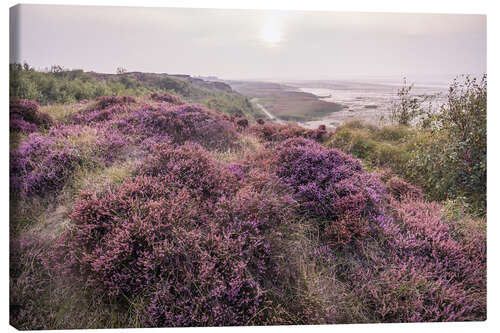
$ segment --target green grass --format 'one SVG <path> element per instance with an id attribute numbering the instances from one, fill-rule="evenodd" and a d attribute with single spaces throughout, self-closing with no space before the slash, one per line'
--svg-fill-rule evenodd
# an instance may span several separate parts
<path id="1" fill-rule="evenodd" d="M 370 169 L 390 168 L 395 172 L 404 176 L 409 161 L 411 156 L 410 153 L 416 133 L 413 129 L 406 127 L 393 125 L 380 128 L 374 125 L 369 124 L 365 124 L 359 121 L 352 121 L 344 124 L 338 128 L 330 141 L 325 144 L 329 147 L 334 147 L 363 160 L 364 164 Z"/>

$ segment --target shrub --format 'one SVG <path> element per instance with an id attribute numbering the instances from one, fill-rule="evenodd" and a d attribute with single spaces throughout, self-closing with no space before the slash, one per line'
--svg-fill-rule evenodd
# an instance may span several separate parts
<path id="1" fill-rule="evenodd" d="M 349 240 L 356 235 L 363 236 L 366 232 L 363 219 L 367 218 L 373 220 L 377 219 L 383 214 L 382 203 L 385 196 L 385 189 L 382 183 L 375 177 L 365 172 L 358 161 L 338 150 L 325 148 L 313 141 L 301 138 L 294 138 L 285 141 L 277 147 L 277 175 L 294 190 L 297 199 L 306 215 L 318 218 L 322 221 L 322 231 L 328 227 L 328 238 L 338 237 Z M 349 230 L 353 233 L 348 235 L 335 234 L 334 231 L 345 233 L 345 230 Z M 352 227 L 354 219 L 359 224 L 358 228 Z M 329 226 L 333 224 L 337 224 L 339 220 L 345 225 Z"/>
<path id="2" fill-rule="evenodd" d="M 228 167 L 229 169 L 235 177 L 239 180 L 240 180 L 244 179 L 246 171 L 247 171 L 249 167 L 247 165 L 240 163 L 235 162 L 228 165 Z"/>
<path id="3" fill-rule="evenodd" d="M 330 223 L 325 229 L 325 231 L 322 237 L 330 246 L 341 246 L 346 244 L 354 240 L 359 240 L 365 238 L 369 231 L 368 222 L 364 219 L 357 216 L 353 216 L 346 214 L 336 221 L 334 223 Z"/>
<path id="4" fill-rule="evenodd" d="M 412 176 L 419 180 L 422 185 L 429 193 L 432 199 L 444 200 L 463 196 L 467 198 L 473 207 L 474 212 L 484 215 L 486 211 L 486 116 L 487 88 L 486 75 L 480 80 L 467 77 L 462 81 L 456 80 L 450 87 L 447 103 L 441 107 L 441 111 L 434 116 L 435 125 L 428 135 L 418 142 L 413 152 L 411 160 L 412 168 Z"/>
<path id="5" fill-rule="evenodd" d="M 414 200 L 422 200 L 422 190 L 419 188 L 410 184 L 399 177 L 395 176 L 388 181 L 387 186 L 389 193 L 393 195 L 395 198 L 399 199 L 406 198 L 410 198 Z"/>
<path id="6" fill-rule="evenodd" d="M 198 145 L 189 144 L 176 148 L 165 144 L 157 146 L 152 156 L 145 162 L 138 175 L 123 183 L 116 192 L 83 193 L 74 207 L 71 230 L 60 238 L 54 258 L 65 267 L 66 274 L 123 303 L 130 295 L 140 295 L 149 304 L 142 315 L 144 326 L 186 326 L 241 325 L 265 321 L 265 286 L 274 280 L 278 267 L 272 262 L 270 239 L 279 235 L 273 230 L 290 217 L 293 200 L 281 194 L 269 195 L 269 185 L 259 190 L 250 184 L 238 191 L 238 182 L 228 168 L 215 162 L 206 151 Z"/>
<path id="7" fill-rule="evenodd" d="M 48 128 L 53 122 L 51 117 L 47 114 L 39 111 L 38 103 L 28 100 L 11 100 L 9 109 L 10 115 L 10 129 L 14 132 L 25 132 L 30 133 L 35 131 L 39 128 Z"/>
<path id="8" fill-rule="evenodd" d="M 366 256 L 364 251 L 359 251 L 358 258 L 352 257 L 353 252 L 351 248 L 349 267 L 344 267 L 341 273 L 343 278 L 350 282 L 351 286 L 363 301 L 369 312 L 373 314 L 375 321 L 389 322 L 453 321 L 486 320 L 486 240 L 484 232 L 476 232 L 470 239 L 456 238 L 456 221 L 447 222 L 443 219 L 440 204 L 430 203 L 408 197 L 400 201 L 391 198 L 388 207 L 388 217 L 379 220 L 379 233 L 374 244 L 364 244 L 364 248 L 370 248 L 370 256 Z"/>
<path id="9" fill-rule="evenodd" d="M 95 109 L 93 108 L 81 111 L 72 115 L 72 122 L 78 124 L 89 124 L 95 122 L 105 122 L 111 120 L 116 119 L 117 115 L 124 113 L 129 110 L 121 104 L 113 104 L 101 109 Z"/>
<path id="10" fill-rule="evenodd" d="M 398 99 L 393 105 L 391 115 L 392 120 L 400 125 L 407 126 L 411 124 L 415 120 L 427 114 L 432 111 L 431 103 L 433 96 L 420 96 L 412 95 L 413 84 L 407 86 L 406 77 L 403 83 L 403 87 L 399 89 L 397 93 Z M 430 103 L 426 107 L 424 103 Z"/>
<path id="11" fill-rule="evenodd" d="M 97 99 L 97 102 L 95 106 L 95 109 L 100 110 L 102 110 L 109 107 L 109 106 L 118 105 L 124 105 L 134 103 L 136 103 L 136 99 L 130 96 L 105 96 Z"/>
<path id="12" fill-rule="evenodd" d="M 171 145 L 163 144 L 155 146 L 151 157 L 147 158 L 140 169 L 140 174 L 150 176 L 161 176 L 171 187 L 184 188 L 188 188 L 199 193 L 201 202 L 205 200 L 216 200 L 222 196 L 234 194 L 237 188 L 236 178 L 229 169 L 219 167 L 213 159 L 199 144 L 188 143 L 178 148 L 173 148 Z"/>
<path id="13" fill-rule="evenodd" d="M 50 192 L 61 190 L 77 169 L 82 168 L 92 169 L 98 166 L 108 166 L 121 156 L 130 143 L 130 139 L 112 129 L 105 127 L 90 127 L 75 125 L 60 125 L 52 127 L 45 135 L 38 133 L 31 133 L 11 154 L 10 168 L 11 188 L 12 192 L 18 192 L 23 196 L 31 196 L 36 195 L 43 196 Z"/>
<path id="14" fill-rule="evenodd" d="M 174 95 L 167 93 L 160 94 L 156 93 L 154 93 L 151 95 L 151 99 L 152 99 L 159 102 L 166 102 L 171 104 L 178 105 L 184 104 L 184 103 L 181 98 L 178 97 Z"/>
<path id="15" fill-rule="evenodd" d="M 267 123 L 256 126 L 250 126 L 250 132 L 257 136 L 262 141 L 274 143 L 281 142 L 287 139 L 299 137 L 308 138 L 318 141 L 322 141 L 323 139 L 328 137 L 328 132 L 321 130 L 310 130 L 299 126 L 287 124 L 288 125 L 280 125 L 274 124 Z"/>
<path id="16" fill-rule="evenodd" d="M 197 142 L 208 148 L 215 149 L 223 149 L 234 145 L 237 137 L 237 134 L 232 125 L 217 114 L 214 114 L 199 106 L 193 105 L 189 105 L 171 106 L 159 104 L 160 105 L 148 105 L 143 107 L 137 111 L 132 113 L 117 123 L 118 128 L 127 133 L 132 133 L 146 138 L 155 137 L 161 138 L 167 136 L 172 139 L 174 143 L 181 144 L 187 141 L 192 141 Z"/>
<path id="17" fill-rule="evenodd" d="M 237 118 L 235 122 L 237 126 L 242 127 L 240 128 L 244 128 L 248 127 L 248 120 L 245 118 Z"/>
<path id="18" fill-rule="evenodd" d="M 81 163 L 81 159 L 76 150 L 67 147 L 60 149 L 55 148 L 55 142 L 52 138 L 33 133 L 20 145 L 19 149 L 11 154 L 11 185 L 14 186 L 11 190 L 18 191 L 23 195 L 29 196 L 34 195 L 43 195 L 48 192 L 61 189 L 65 182 L 71 175 L 74 169 Z"/>
<path id="19" fill-rule="evenodd" d="M 13 132 L 18 132 L 31 133 L 37 131 L 38 128 L 35 124 L 31 123 L 19 118 L 11 117 L 10 122 L 10 131 Z"/>

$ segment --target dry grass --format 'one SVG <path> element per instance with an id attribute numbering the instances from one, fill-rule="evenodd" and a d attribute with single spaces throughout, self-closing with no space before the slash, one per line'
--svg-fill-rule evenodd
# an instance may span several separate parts
<path id="1" fill-rule="evenodd" d="M 72 104 L 70 105 L 56 104 L 51 105 L 41 106 L 40 109 L 41 112 L 45 112 L 51 116 L 54 120 L 59 121 L 64 121 L 70 118 L 74 114 L 88 107 L 88 104 Z"/>

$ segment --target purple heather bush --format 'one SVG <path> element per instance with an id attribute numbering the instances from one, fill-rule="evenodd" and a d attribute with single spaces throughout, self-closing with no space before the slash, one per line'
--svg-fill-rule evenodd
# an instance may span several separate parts
<path id="1" fill-rule="evenodd" d="M 72 116 L 72 122 L 78 124 L 87 124 L 95 122 L 102 122 L 114 119 L 118 115 L 125 112 L 128 108 L 126 106 L 119 104 L 111 105 L 103 109 L 90 109 L 77 113 Z"/>
<path id="2" fill-rule="evenodd" d="M 10 124 L 10 131 L 13 132 L 18 132 L 31 133 L 37 131 L 38 128 L 36 124 L 28 122 L 23 119 L 16 116 L 12 117 L 11 115 Z"/>
<path id="3" fill-rule="evenodd" d="M 249 167 L 248 165 L 242 163 L 234 162 L 228 165 L 228 167 L 229 169 L 235 177 L 239 180 L 241 180 L 245 178 L 245 174 Z"/>
<path id="4" fill-rule="evenodd" d="M 360 253 L 360 257 L 350 269 L 345 269 L 343 276 L 357 293 L 376 321 L 387 322 L 456 321 L 486 320 L 486 241 L 484 232 L 475 233 L 471 240 L 456 239 L 453 225 L 443 219 L 440 205 L 406 197 L 406 200 L 389 199 L 389 216 L 380 220 L 379 250 L 373 251 L 368 259 Z"/>
<path id="5" fill-rule="evenodd" d="M 182 144 L 187 141 L 197 142 L 210 149 L 224 149 L 235 145 L 237 134 L 234 125 L 216 112 L 209 110 L 197 105 L 191 105 L 185 104 L 175 96 L 167 94 L 163 95 L 153 94 L 152 97 L 157 103 L 138 103 L 125 97 L 104 97 L 95 106 L 72 115 L 72 123 L 90 125 L 94 123 L 105 124 L 110 128 L 116 129 L 127 136 L 133 136 L 136 140 L 145 141 L 146 146 L 150 143 L 156 143 L 169 142 L 177 144 Z"/>
<path id="6" fill-rule="evenodd" d="M 121 155 L 130 143 L 130 139 L 115 130 L 96 127 L 92 128 L 76 125 L 58 125 L 51 128 L 46 134 L 32 133 L 19 145 L 18 149 L 12 152 L 10 164 L 11 189 L 23 196 L 43 195 L 61 189 L 77 168 L 85 166 L 91 168 L 99 165 L 109 166 Z"/>
<path id="7" fill-rule="evenodd" d="M 97 110 L 102 110 L 108 108 L 109 106 L 116 105 L 124 105 L 136 103 L 136 99 L 134 97 L 128 96 L 105 96 L 97 99 L 97 102 L 95 108 Z"/>
<path id="8" fill-rule="evenodd" d="M 279 125 L 275 124 L 265 123 L 258 122 L 258 125 L 250 126 L 249 131 L 251 133 L 258 137 L 261 140 L 265 142 L 278 143 L 283 141 L 287 139 L 300 137 L 305 138 L 309 138 L 316 141 L 320 142 L 328 138 L 331 134 L 325 130 L 321 129 L 313 130 L 306 129 L 302 127 L 294 125 L 286 124 L 288 125 Z"/>
<path id="9" fill-rule="evenodd" d="M 105 96 L 98 99 L 96 103 L 83 110 L 72 115 L 71 122 L 77 124 L 87 124 L 99 122 L 104 122 L 115 119 L 120 115 L 129 111 L 138 103 L 135 98 L 128 96 Z"/>
<path id="10" fill-rule="evenodd" d="M 12 190 L 26 196 L 41 195 L 56 190 L 61 189 L 65 182 L 75 169 L 82 161 L 77 151 L 69 147 L 56 148 L 56 142 L 54 138 L 36 133 L 32 133 L 26 140 L 22 142 L 18 150 L 11 153 L 11 182 Z"/>
<path id="11" fill-rule="evenodd" d="M 10 130 L 14 132 L 21 132 L 30 133 L 35 131 L 39 128 L 48 128 L 53 123 L 52 119 L 48 114 L 39 111 L 39 107 L 38 103 L 33 101 L 20 99 L 21 100 L 10 100 Z"/>
<path id="12" fill-rule="evenodd" d="M 277 175 L 294 190 L 297 200 L 300 204 L 305 215 L 319 219 L 321 229 L 327 229 L 325 235 L 330 239 L 335 239 L 335 243 L 343 243 L 342 238 L 346 241 L 355 236 L 363 236 L 367 231 L 366 219 L 373 221 L 383 216 L 383 201 L 386 195 L 385 186 L 374 176 L 364 171 L 359 161 L 336 149 L 326 148 L 313 141 L 302 138 L 287 139 L 277 147 Z"/>
<path id="13" fill-rule="evenodd" d="M 240 128 L 244 128 L 248 127 L 248 120 L 246 118 L 242 117 L 235 119 L 235 124 Z"/>
<path id="14" fill-rule="evenodd" d="M 155 93 L 154 92 L 151 96 L 151 99 L 155 101 L 162 102 L 166 102 L 171 104 L 178 105 L 185 104 L 183 100 L 180 98 L 172 94 L 166 93 L 161 94 Z"/>
<path id="15" fill-rule="evenodd" d="M 238 325 L 264 322 L 267 311 L 264 306 L 267 285 L 274 282 L 278 268 L 272 260 L 271 239 L 280 235 L 274 229 L 290 218 L 294 201 L 290 196 L 272 193 L 271 181 L 264 187 L 254 186 L 250 176 L 248 185 L 239 188 L 240 184 L 227 166 L 217 163 L 200 145 L 188 144 L 176 148 L 167 144 L 156 146 L 155 151 L 145 162 L 138 174 L 121 185 L 117 191 L 101 193 L 82 193 L 71 216 L 73 228 L 61 237 L 57 250 L 56 261 L 62 264 L 68 276 L 79 279 L 99 292 L 123 301 L 129 296 L 141 294 L 148 303 L 142 319 L 145 326 L 183 326 Z"/>
<path id="16" fill-rule="evenodd" d="M 144 106 L 140 109 L 117 122 L 117 127 L 124 132 L 139 135 L 146 138 L 155 137 L 161 138 L 166 136 L 175 143 L 181 144 L 187 141 L 191 141 L 196 142 L 210 149 L 224 149 L 231 146 L 234 146 L 237 134 L 232 124 L 226 121 L 220 116 L 200 106 L 194 105 L 185 105 L 173 106 L 166 103 L 154 104 Z"/>
<path id="17" fill-rule="evenodd" d="M 387 183 L 388 190 L 396 199 L 408 198 L 408 197 L 415 200 L 422 199 L 422 191 L 420 188 L 413 185 L 396 176 L 392 176 Z"/>

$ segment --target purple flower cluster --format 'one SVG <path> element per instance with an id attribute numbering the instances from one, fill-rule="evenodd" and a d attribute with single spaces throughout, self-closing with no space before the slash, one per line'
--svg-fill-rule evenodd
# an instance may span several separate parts
<path id="1" fill-rule="evenodd" d="M 266 312 L 263 306 L 266 295 L 265 284 L 272 283 L 278 268 L 272 261 L 271 239 L 278 236 L 274 230 L 292 215 L 294 200 L 289 196 L 270 193 L 270 189 L 251 185 L 242 186 L 227 166 L 219 164 L 198 144 L 187 144 L 179 147 L 163 144 L 155 147 L 154 152 L 144 163 L 138 174 L 121 185 L 117 191 L 99 194 L 85 193 L 81 195 L 71 216 L 73 228 L 61 238 L 57 248 L 58 258 L 70 275 L 80 279 L 100 292 L 116 298 L 142 293 L 149 303 L 143 316 L 144 326 L 193 326 L 236 325 L 263 322 Z"/>
<path id="2" fill-rule="evenodd" d="M 123 154 L 130 143 L 130 139 L 115 130 L 98 126 L 91 128 L 78 125 L 61 125 L 52 127 L 44 136 L 37 132 L 29 135 L 20 145 L 17 150 L 11 152 L 10 168 L 11 190 L 24 196 L 43 195 L 47 193 L 59 190 L 64 186 L 77 167 L 85 164 L 88 168 L 99 165 L 108 166 Z M 74 144 L 74 140 L 83 140 L 81 144 Z M 82 146 L 87 139 L 87 147 Z"/>
<path id="3" fill-rule="evenodd" d="M 166 102 L 174 105 L 178 105 L 185 104 L 183 100 L 180 98 L 174 95 L 167 93 L 160 94 L 156 93 L 154 93 L 151 95 L 151 99 L 155 101 L 162 102 Z"/>
<path id="4" fill-rule="evenodd" d="M 37 195 L 42 195 L 45 193 L 60 189 L 76 167 L 82 161 L 77 151 L 74 149 L 67 147 L 56 149 L 56 143 L 53 138 L 36 133 L 32 133 L 20 146 L 18 150 L 11 153 L 11 190 L 26 196 Z"/>
<path id="5" fill-rule="evenodd" d="M 385 186 L 374 176 L 364 171 L 359 161 L 336 149 L 326 148 L 313 141 L 302 138 L 293 138 L 284 141 L 276 149 L 278 153 L 277 160 L 277 175 L 294 190 L 297 199 L 300 203 L 304 214 L 321 220 L 323 230 L 328 239 L 336 244 L 341 244 L 366 233 L 367 224 L 365 220 L 375 220 L 383 215 L 383 201 L 386 195 Z"/>
<path id="6" fill-rule="evenodd" d="M 97 99 L 96 107 L 94 107 L 98 110 L 102 110 L 108 108 L 109 106 L 116 105 L 123 105 L 136 103 L 136 99 L 134 97 L 128 96 L 105 96 Z"/>
<path id="7" fill-rule="evenodd" d="M 10 130 L 13 132 L 21 132 L 30 133 L 38 130 L 39 127 L 46 128 L 52 124 L 52 118 L 48 114 L 39 111 L 39 107 L 37 103 L 33 101 L 20 99 L 22 100 L 10 100 Z"/>
<path id="8" fill-rule="evenodd" d="M 389 205 L 391 216 L 380 220 L 380 236 L 383 254 L 372 255 L 368 261 L 364 259 L 359 261 L 346 277 L 357 292 L 363 298 L 368 309 L 374 313 L 376 319 L 383 322 L 459 321 L 486 319 L 486 244 L 485 233 L 475 232 L 466 239 L 456 237 L 455 227 L 441 218 L 441 206 L 436 203 L 429 203 L 408 197 L 402 201 L 391 199 Z"/>
<path id="9" fill-rule="evenodd" d="M 99 122 L 103 122 L 115 119 L 116 116 L 127 111 L 128 110 L 126 106 L 119 104 L 111 105 L 103 109 L 88 109 L 81 112 L 75 113 L 72 117 L 72 122 L 78 124 L 87 124 Z"/>
<path id="10" fill-rule="evenodd" d="M 188 141 L 196 142 L 208 148 L 215 149 L 223 149 L 234 144 L 237 134 L 232 124 L 228 122 L 218 115 L 196 105 L 183 105 L 175 106 L 165 103 L 159 103 L 145 106 L 123 118 L 117 123 L 117 127 L 126 133 L 135 134 L 147 138 L 155 137 L 160 138 L 168 138 L 178 145 Z"/>
<path id="11" fill-rule="evenodd" d="M 288 124 L 286 125 L 281 125 L 266 123 L 261 119 L 263 121 L 258 121 L 258 125 L 250 126 L 249 131 L 265 142 L 281 142 L 287 139 L 300 137 L 307 138 L 320 142 L 330 137 L 331 133 L 325 130 L 327 129 L 322 127 L 315 130 L 311 130 L 295 125 Z"/>
<path id="12" fill-rule="evenodd" d="M 391 195 L 398 199 L 410 198 L 416 200 L 422 199 L 422 191 L 420 188 L 413 185 L 396 176 L 392 176 L 387 183 L 388 190 Z"/>
<path id="13" fill-rule="evenodd" d="M 13 132 L 18 132 L 31 133 L 37 131 L 38 128 L 36 124 L 25 121 L 25 120 L 15 116 L 10 118 L 10 131 Z"/>
<path id="14" fill-rule="evenodd" d="M 238 180 L 242 180 L 245 176 L 245 174 L 249 167 L 248 165 L 241 163 L 235 162 L 228 165 L 228 167 L 229 169 Z"/>

